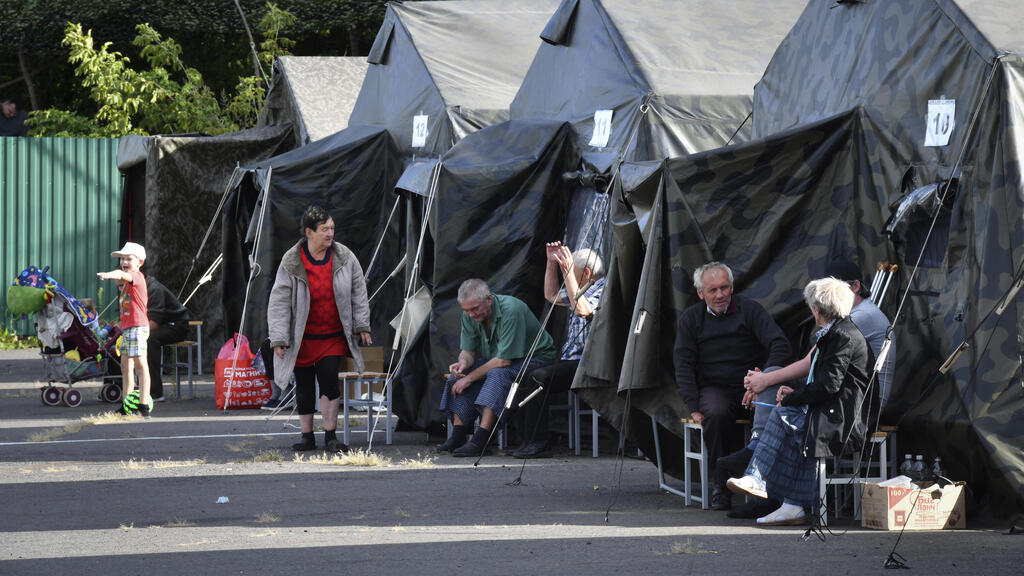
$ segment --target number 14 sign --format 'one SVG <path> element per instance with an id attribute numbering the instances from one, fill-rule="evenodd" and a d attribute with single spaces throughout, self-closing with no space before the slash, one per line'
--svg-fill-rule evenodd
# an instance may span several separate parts
<path id="1" fill-rule="evenodd" d="M 928 104 L 925 146 L 947 146 L 954 127 L 955 107 L 955 100 L 944 100 L 929 100 Z"/>

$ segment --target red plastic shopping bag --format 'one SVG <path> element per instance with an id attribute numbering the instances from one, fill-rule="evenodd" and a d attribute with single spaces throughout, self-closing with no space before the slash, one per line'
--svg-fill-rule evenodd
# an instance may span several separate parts
<path id="1" fill-rule="evenodd" d="M 236 408 L 258 408 L 272 396 L 271 382 L 261 370 L 252 366 L 254 356 L 250 350 L 248 341 L 245 336 L 236 333 L 234 337 L 228 340 L 221 349 L 215 362 L 215 400 L 217 409 Z"/>

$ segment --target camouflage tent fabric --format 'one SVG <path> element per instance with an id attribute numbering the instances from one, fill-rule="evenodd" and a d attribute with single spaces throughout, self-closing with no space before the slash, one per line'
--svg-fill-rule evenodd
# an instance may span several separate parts
<path id="1" fill-rule="evenodd" d="M 361 88 L 368 66 L 364 57 L 308 57 L 282 56 L 275 59 L 270 87 L 260 114 L 258 126 L 273 126 L 287 124 L 295 127 L 295 148 L 322 139 L 347 127 L 350 115 Z"/>
<path id="2" fill-rule="evenodd" d="M 281 256 L 302 237 L 300 228 L 301 216 L 309 205 L 315 203 L 327 207 L 335 222 L 335 239 L 350 248 L 363 268 L 369 294 L 384 286 L 382 293 L 371 304 L 372 333 L 379 339 L 400 301 L 400 286 L 384 282 L 399 257 L 401 226 L 389 216 L 397 198 L 392 192 L 402 166 L 399 154 L 387 132 L 380 128 L 358 126 L 262 162 L 238 169 L 236 176 L 237 185 L 229 192 L 223 216 L 221 244 L 224 256 L 224 286 L 222 300 L 230 325 L 237 329 L 240 325 L 254 346 L 267 336 L 267 304 Z M 249 254 L 253 254 L 257 267 L 250 286 Z M 380 242 L 381 248 L 374 261 L 374 255 Z M 243 304 L 246 314 L 242 324 Z"/>
<path id="3" fill-rule="evenodd" d="M 190 136 L 148 136 L 144 160 L 122 169 L 125 174 L 122 217 L 121 242 L 131 240 L 145 245 L 148 258 L 142 271 L 156 277 L 184 300 L 196 288 L 199 277 L 217 257 L 217 239 L 220 233 L 218 221 L 211 221 L 228 187 L 235 166 L 283 153 L 291 148 L 291 128 L 286 126 L 251 129 L 214 137 Z M 208 359 L 210 369 L 227 328 L 218 297 L 222 276 L 218 273 L 211 284 L 201 287 L 188 305 L 192 318 L 204 321 L 204 360 Z M 210 237 L 200 253 L 206 234 Z"/>
<path id="4" fill-rule="evenodd" d="M 556 119 L 573 123 L 576 142 L 591 164 L 604 173 L 620 159 L 639 161 L 696 152 L 749 139 L 753 88 L 762 75 L 770 57 L 798 17 L 807 0 L 773 1 L 771 10 L 765 10 L 763 3 L 750 0 L 729 0 L 710 3 L 697 0 L 657 0 L 640 3 L 629 0 L 564 0 L 541 33 L 544 40 L 509 110 L 512 118 Z M 602 130 L 596 112 L 610 114 Z"/>
<path id="5" fill-rule="evenodd" d="M 969 512 L 976 520 L 1018 518 L 1024 513 L 1024 430 L 1020 426 L 1022 313 L 1019 297 L 1008 303 L 1002 316 L 994 313 L 1024 269 L 1024 184 L 1021 177 L 1024 78 L 1020 35 L 1010 33 L 1007 23 L 1023 21 L 1024 9 L 1015 2 L 903 1 L 899 2 L 811 3 L 777 52 L 755 92 L 754 142 L 652 164 L 625 164 L 616 198 L 616 251 L 610 281 L 576 387 L 613 419 L 629 410 L 640 443 L 651 418 L 678 435 L 682 404 L 671 378 L 671 339 L 675 315 L 695 298 L 688 273 L 708 259 L 723 260 L 737 270 L 737 291 L 766 305 L 799 349 L 803 345 L 799 289 L 832 259 L 844 256 L 860 263 L 869 279 L 877 260 L 896 262 L 901 271 L 883 308 L 894 320 L 897 366 L 892 395 L 882 422 L 898 423 L 900 450 L 941 457 L 951 477 L 969 482 Z M 938 366 L 965 341 L 969 348 L 944 375 Z M 646 312 L 649 324 L 638 336 L 626 331 Z M 642 268 L 627 261 L 642 257 Z M 669 452 L 666 463 L 682 459 Z"/>
<path id="6" fill-rule="evenodd" d="M 418 166 L 421 159 L 436 159 L 461 137 L 508 117 L 508 107 L 541 41 L 537 34 L 558 3 L 554 0 L 532 0 L 510 3 L 499 0 L 460 0 L 449 2 L 410 2 L 389 4 L 385 19 L 367 59 L 368 69 L 346 129 L 331 137 L 332 143 L 321 147 L 306 145 L 286 162 L 325 166 L 337 161 L 342 165 L 318 174 L 312 170 L 290 184 L 287 193 L 295 198 L 324 198 L 337 214 L 389 214 L 397 200 L 391 192 L 405 166 Z M 345 244 L 365 246 L 356 253 L 367 266 L 377 241 L 382 241 L 379 259 L 378 286 L 407 252 L 410 271 L 422 220 L 423 202 L 411 196 L 398 203 L 390 228 L 384 229 L 386 219 L 368 218 L 367 228 L 336 235 Z M 225 303 L 233 303 L 248 277 L 244 254 L 253 247 L 228 248 L 228 244 L 238 243 L 255 224 L 244 219 L 254 215 L 256 188 L 235 196 L 235 214 L 224 215 L 233 222 L 233 238 L 225 238 L 225 250 L 234 253 L 234 284 L 224 292 Z M 396 381 L 393 400 L 394 411 L 404 425 L 427 427 L 426 389 L 421 378 L 411 377 Z M 377 343 L 391 344 L 393 333 L 387 323 L 402 308 L 403 281 L 408 281 L 411 271 L 390 280 L 373 305 L 373 337 Z M 276 243 L 291 243 L 296 237 L 295 223 L 276 220 L 265 232 Z M 269 284 L 254 286 L 249 303 L 266 301 Z M 264 329 L 249 313 L 245 325 L 257 335 Z M 383 132 L 391 142 L 363 138 L 369 132 Z M 266 169 L 251 165 L 244 170 L 263 174 Z M 254 179 L 239 178 L 239 182 L 261 183 L 259 175 Z M 362 152 L 350 147 L 359 143 L 370 147 Z M 281 253 L 268 254 L 273 267 Z M 340 155 L 361 161 L 334 160 Z M 414 125 L 422 130 L 413 141 Z M 399 165 L 395 167 L 393 154 L 398 154 Z"/>
<path id="7" fill-rule="evenodd" d="M 407 155 L 437 157 L 468 133 L 508 118 L 508 108 L 541 42 L 538 33 L 557 5 L 556 0 L 528 0 L 513 2 L 501 0 L 460 0 L 451 2 L 410 2 L 389 4 L 385 19 L 367 58 L 370 66 L 348 123 L 386 126 L 396 142 Z M 414 136 L 414 126 L 421 131 Z"/>
<path id="8" fill-rule="evenodd" d="M 543 41 L 510 107 L 511 120 L 459 142 L 441 160 L 441 177 L 437 184 L 438 202 L 433 216 L 440 222 L 450 222 L 451 210 L 463 202 L 476 202 L 480 193 L 461 182 L 478 182 L 487 189 L 487 210 L 515 215 L 513 230 L 536 230 L 540 236 L 530 245 L 534 251 L 545 242 L 559 240 L 574 248 L 594 247 L 607 258 L 613 238 L 607 227 L 610 200 L 607 194 L 615 167 L 624 159 L 645 160 L 714 148 L 749 138 L 753 86 L 761 76 L 770 55 L 798 17 L 804 0 L 781 1 L 769 12 L 752 0 L 732 0 L 714 5 L 689 0 L 636 3 L 622 0 L 563 0 L 540 34 Z M 455 287 L 470 274 L 516 289 L 513 294 L 532 304 L 538 318 L 546 314 L 539 287 L 543 277 L 543 257 L 536 252 L 509 255 L 509 244 L 489 226 L 456 230 L 438 224 L 432 270 L 434 313 L 425 350 L 416 349 L 419 371 L 426 370 L 431 402 L 424 413 L 437 423 L 442 371 L 450 364 L 457 345 Z M 523 202 L 520 172 L 497 167 L 518 166 L 533 162 L 559 176 L 550 180 L 557 190 L 552 207 Z M 548 139 L 529 141 L 539 133 L 522 127 L 564 125 L 571 142 L 551 149 Z M 564 328 L 564 316 L 559 312 L 549 321 L 548 330 L 557 337 Z M 598 128 L 598 110 L 607 122 Z M 459 179 L 450 177 L 456 161 Z M 543 159 L 555 149 L 560 157 Z"/>

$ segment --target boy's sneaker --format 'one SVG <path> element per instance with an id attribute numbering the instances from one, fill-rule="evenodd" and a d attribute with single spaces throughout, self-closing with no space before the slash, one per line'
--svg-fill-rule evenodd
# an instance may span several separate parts
<path id="1" fill-rule="evenodd" d="M 139 408 L 137 413 L 144 418 L 150 418 L 152 413 L 153 405 L 140 404 Z"/>
<path id="2" fill-rule="evenodd" d="M 139 413 L 141 402 L 140 395 L 137 390 L 134 390 L 126 395 L 122 403 L 121 409 L 117 412 L 123 415 L 130 415 Z"/>

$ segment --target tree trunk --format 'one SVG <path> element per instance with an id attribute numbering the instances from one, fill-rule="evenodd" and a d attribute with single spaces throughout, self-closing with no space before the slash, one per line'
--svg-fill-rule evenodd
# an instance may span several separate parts
<path id="1" fill-rule="evenodd" d="M 349 29 L 347 32 L 349 46 L 347 56 L 354 56 L 360 54 L 360 35 L 358 29 Z"/>
<path id="2" fill-rule="evenodd" d="M 25 83 L 29 97 L 30 109 L 35 110 L 39 109 L 34 83 L 31 76 L 25 61 L 24 53 L 20 44 L 17 51 L 19 67 Z"/>

